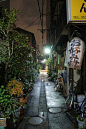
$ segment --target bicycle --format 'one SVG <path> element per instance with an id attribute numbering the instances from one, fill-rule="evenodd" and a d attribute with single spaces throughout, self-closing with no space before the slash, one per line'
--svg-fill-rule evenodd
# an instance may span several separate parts
<path id="1" fill-rule="evenodd" d="M 86 116 L 86 90 L 85 92 L 85 96 L 82 102 L 81 103 L 80 107 L 78 103 L 77 104 L 77 109 L 76 107 L 77 112 L 80 111 L 82 117 Z"/>
<path id="2" fill-rule="evenodd" d="M 76 97 L 77 88 L 77 82 L 75 82 L 73 81 L 74 84 L 73 85 L 73 92 L 72 89 L 72 83 L 70 83 L 69 89 L 69 93 L 68 97 L 67 97 L 65 102 L 67 106 L 68 110 L 72 109 L 74 105 L 74 101 L 77 101 L 77 95 Z M 75 83 L 76 85 L 74 85 Z M 75 98 L 75 99 L 74 100 L 74 98 Z"/>
<path id="3" fill-rule="evenodd" d="M 77 98 L 78 98 L 77 92 L 77 82 L 73 82 L 75 81 L 72 82 L 76 84 L 76 85 L 74 85 L 73 89 L 74 87 L 73 92 L 72 92 L 71 88 L 72 90 L 71 86 L 71 82 L 70 84 L 69 95 L 66 100 L 65 102 L 67 106 L 68 104 L 67 111 L 74 109 L 76 110 L 76 112 L 82 115 L 83 118 L 84 114 L 86 114 L 86 90 L 85 92 L 85 96 L 82 102 L 78 102 Z M 84 95 L 83 94 L 83 96 L 84 96 Z M 81 104 L 80 105 L 80 103 L 81 103 Z"/>

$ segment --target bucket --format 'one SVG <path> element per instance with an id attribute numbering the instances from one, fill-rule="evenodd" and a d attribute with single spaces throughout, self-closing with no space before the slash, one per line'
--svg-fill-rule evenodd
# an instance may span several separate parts
<path id="1" fill-rule="evenodd" d="M 82 95 L 77 95 L 77 101 L 79 106 L 81 106 L 82 102 L 85 98 L 85 95 L 81 94 Z"/>
<path id="2" fill-rule="evenodd" d="M 77 95 L 77 102 L 82 102 L 84 100 L 85 96 L 86 95 L 80 94 L 82 95 Z"/>

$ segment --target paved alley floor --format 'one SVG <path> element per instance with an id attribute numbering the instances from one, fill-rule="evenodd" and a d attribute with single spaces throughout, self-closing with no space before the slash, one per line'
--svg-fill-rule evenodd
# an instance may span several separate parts
<path id="1" fill-rule="evenodd" d="M 18 128 L 19 129 L 75 129 L 72 123 L 68 117 L 67 116 L 65 112 L 66 109 L 65 104 L 65 99 L 62 94 L 63 93 L 57 92 L 55 90 L 55 84 L 52 82 L 48 81 L 47 75 L 45 74 L 40 74 L 35 83 L 33 89 L 29 94 L 27 106 L 26 110 L 25 117 L 21 123 L 20 124 Z"/>

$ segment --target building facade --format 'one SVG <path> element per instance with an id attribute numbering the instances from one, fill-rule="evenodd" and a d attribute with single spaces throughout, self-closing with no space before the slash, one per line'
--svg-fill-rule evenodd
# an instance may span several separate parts
<path id="1" fill-rule="evenodd" d="M 63 71 L 65 66 L 66 66 L 67 72 L 67 83 L 64 88 L 67 95 L 69 94 L 70 83 L 71 85 L 72 83 L 72 91 L 74 86 L 74 82 L 77 83 L 78 83 L 77 92 L 80 93 L 84 93 L 85 90 L 86 92 L 86 79 L 85 81 L 86 75 L 86 58 L 85 60 L 86 52 L 86 30 L 86 15 L 85 8 L 86 2 L 83 0 L 79 1 L 77 0 L 75 1 L 71 0 L 47 0 L 46 5 L 47 7 L 46 12 L 47 16 L 46 17 L 46 25 L 48 30 L 47 35 L 47 41 L 52 47 L 52 59 L 54 63 L 52 70 L 53 69 L 56 67 L 56 71 L 58 74 L 62 72 Z M 67 54 L 67 46 L 68 42 L 70 43 L 74 37 L 77 37 L 81 39 L 84 43 L 85 50 L 83 50 L 84 52 L 82 58 L 82 64 L 80 68 L 74 68 L 65 65 L 65 61 Z M 76 57 L 73 57 L 74 60 L 76 60 Z M 70 58 L 72 59 L 71 56 Z"/>

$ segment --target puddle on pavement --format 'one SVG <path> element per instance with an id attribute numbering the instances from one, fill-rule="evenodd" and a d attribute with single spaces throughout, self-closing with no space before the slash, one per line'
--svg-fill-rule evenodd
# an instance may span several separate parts
<path id="1" fill-rule="evenodd" d="M 52 113 L 58 113 L 62 112 L 61 108 L 57 107 L 53 107 L 49 109 L 49 112 Z"/>

